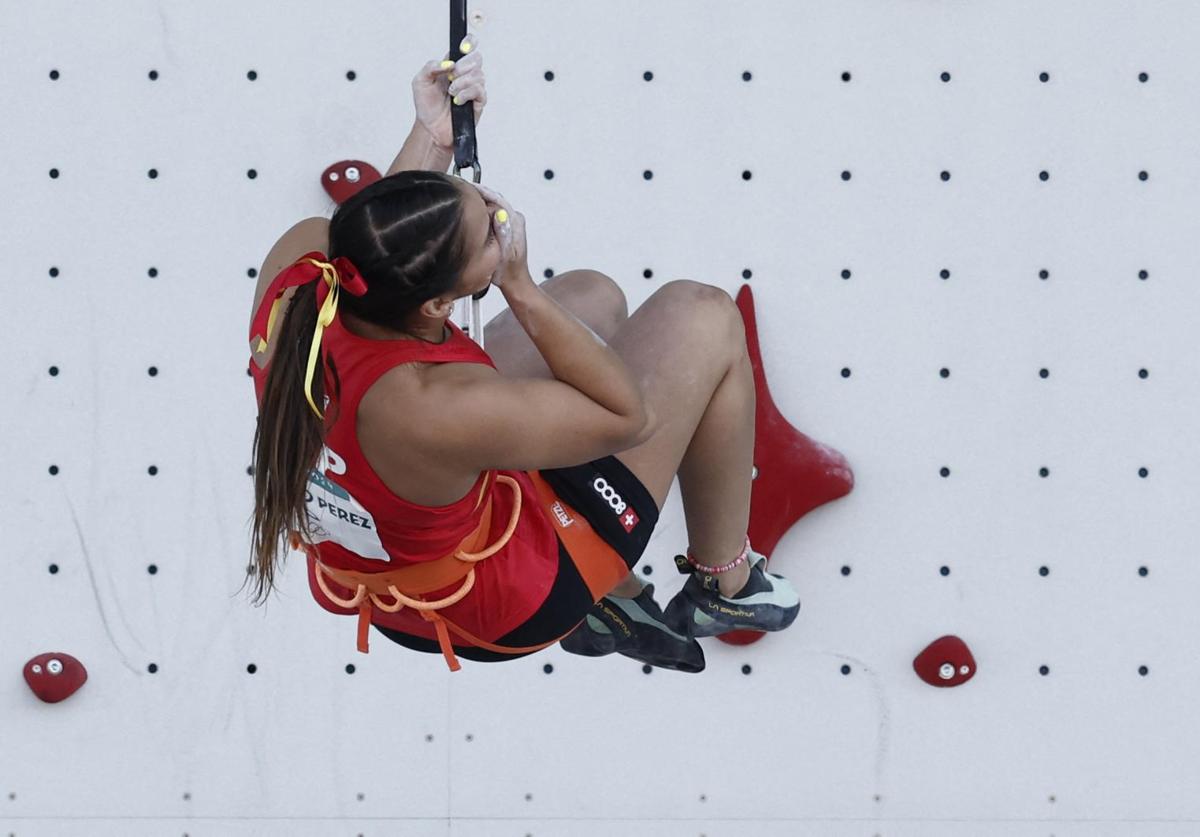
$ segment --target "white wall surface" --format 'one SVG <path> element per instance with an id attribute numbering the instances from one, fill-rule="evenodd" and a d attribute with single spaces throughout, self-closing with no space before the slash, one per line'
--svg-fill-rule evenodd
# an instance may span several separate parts
<path id="1" fill-rule="evenodd" d="M 484 178 L 527 216 L 533 274 L 590 266 L 617 279 L 634 309 L 667 280 L 691 277 L 736 292 L 750 270 L 767 373 L 778 406 L 798 429 L 847 455 L 857 480 L 853 493 L 806 516 L 781 540 L 771 568 L 795 580 L 805 604 L 793 628 L 742 648 L 707 639 L 704 674 L 650 671 L 622 656 L 586 660 L 554 648 L 508 664 L 446 663 L 372 637 L 369 657 L 354 652 L 355 620 L 326 614 L 309 597 L 300 553 L 292 553 L 279 595 L 257 610 L 238 592 L 248 554 L 254 400 L 245 338 L 254 274 L 273 240 L 297 219 L 333 211 L 317 180 L 329 163 L 359 157 L 386 171 L 412 123 L 411 76 L 447 49 L 446 2 L 0 2 L 0 87 L 6 332 L 4 605 L 0 621 L 0 831 L 17 835 L 453 835 L 457 837 L 814 835 L 1179 837 L 1200 834 L 1197 498 L 1200 489 L 1197 218 L 1200 6 L 1192 2 L 841 0 L 837 2 L 499 2 L 474 4 L 490 99 L 477 135 Z M 976 653 L 980 673 L 961 689 L 935 690 L 914 677 L 911 660 L 930 640 L 958 634 Z M 69 702 L 41 705 L 20 679 L 25 660 L 50 649 L 77 655 L 91 679 Z M 687 544 L 678 492 L 673 493 L 641 566 L 663 604 L 683 584 L 670 559 Z"/>

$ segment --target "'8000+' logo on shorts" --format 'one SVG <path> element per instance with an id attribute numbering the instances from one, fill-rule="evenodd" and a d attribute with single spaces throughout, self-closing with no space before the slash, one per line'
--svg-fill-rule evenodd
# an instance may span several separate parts
<path id="1" fill-rule="evenodd" d="M 618 516 L 620 523 L 627 533 L 631 533 L 639 521 L 637 514 L 607 482 L 603 477 L 598 476 L 593 481 L 592 488 L 600 497 L 604 499 Z"/>

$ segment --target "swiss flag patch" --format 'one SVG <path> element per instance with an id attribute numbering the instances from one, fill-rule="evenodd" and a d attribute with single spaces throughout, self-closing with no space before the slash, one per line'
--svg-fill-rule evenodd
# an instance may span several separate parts
<path id="1" fill-rule="evenodd" d="M 620 514 L 619 518 L 621 524 L 627 533 L 631 533 L 633 529 L 640 520 L 632 508 L 628 508 L 625 512 Z"/>

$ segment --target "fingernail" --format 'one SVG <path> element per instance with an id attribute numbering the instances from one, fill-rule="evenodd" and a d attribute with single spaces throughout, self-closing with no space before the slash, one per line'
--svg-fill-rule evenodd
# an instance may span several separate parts
<path id="1" fill-rule="evenodd" d="M 465 54 L 470 52 L 471 48 L 472 48 L 469 39 L 464 39 L 460 44 L 460 51 Z"/>
<path id="2" fill-rule="evenodd" d="M 440 69 L 446 69 L 450 68 L 454 66 L 454 62 L 448 59 L 442 61 L 440 65 Z"/>
<path id="3" fill-rule="evenodd" d="M 508 216 L 506 210 L 501 209 L 496 212 L 495 217 L 497 221 L 502 224 L 507 222 Z"/>
<path id="4" fill-rule="evenodd" d="M 455 95 L 454 99 L 453 100 L 455 105 L 461 105 L 462 103 L 461 98 L 459 95 Z"/>

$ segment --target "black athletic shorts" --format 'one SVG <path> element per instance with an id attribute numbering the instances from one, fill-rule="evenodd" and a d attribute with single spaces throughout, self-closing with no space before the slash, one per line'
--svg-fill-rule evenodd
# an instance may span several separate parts
<path id="1" fill-rule="evenodd" d="M 610 455 L 581 465 L 537 471 L 563 502 L 585 518 L 594 531 L 620 555 L 631 570 L 640 559 L 661 513 L 654 499 L 637 477 L 615 456 Z M 584 618 L 595 601 L 574 560 L 559 539 L 558 573 L 543 605 L 525 622 L 507 634 L 492 641 L 496 644 L 520 647 L 539 644 L 567 633 Z M 484 662 L 507 661 L 527 654 L 507 654 L 458 643 L 465 641 L 450 631 L 450 639 L 457 657 Z M 374 625 L 382 634 L 405 647 L 428 653 L 441 654 L 437 641 Z M 629 532 L 626 527 L 632 518 L 618 514 L 617 507 L 622 501 L 636 516 L 637 522 Z"/>

